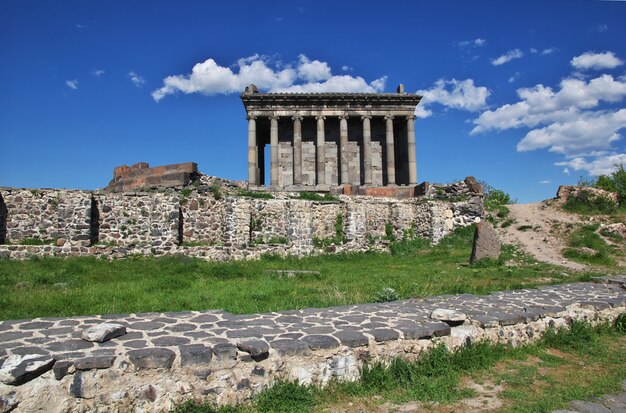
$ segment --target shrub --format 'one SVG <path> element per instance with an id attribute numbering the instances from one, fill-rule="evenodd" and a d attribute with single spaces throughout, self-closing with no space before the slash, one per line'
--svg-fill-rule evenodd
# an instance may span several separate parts
<path id="1" fill-rule="evenodd" d="M 374 301 L 379 303 L 386 302 L 395 301 L 400 299 L 400 297 L 398 293 L 395 289 L 388 287 L 386 287 L 376 293 Z"/>
<path id="2" fill-rule="evenodd" d="M 338 197 L 331 194 L 330 193 L 326 193 L 323 195 L 313 192 L 300 192 L 298 197 L 296 198 L 298 199 L 315 201 L 326 202 L 338 201 L 339 199 Z"/>
<path id="3" fill-rule="evenodd" d="M 273 199 L 274 197 L 271 193 L 267 192 L 259 191 L 253 191 L 240 189 L 239 191 L 239 195 L 245 197 L 255 198 L 260 199 Z"/>
<path id="4" fill-rule="evenodd" d="M 591 191 L 583 189 L 578 191 L 575 196 L 569 196 L 563 207 L 563 209 L 570 212 L 585 214 L 610 214 L 616 212 L 618 207 L 611 199 L 601 196 L 593 194 Z"/>

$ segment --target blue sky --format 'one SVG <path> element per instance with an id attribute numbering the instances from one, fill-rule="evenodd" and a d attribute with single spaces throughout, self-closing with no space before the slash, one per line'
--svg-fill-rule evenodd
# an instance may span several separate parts
<path id="1" fill-rule="evenodd" d="M 425 95 L 418 107 L 416 125 L 418 180 L 447 182 L 472 175 L 512 194 L 523 202 L 553 197 L 558 185 L 575 183 L 579 177 L 607 172 L 615 162 L 626 162 L 626 104 L 626 1 L 460 1 L 314 2 L 282 1 L 269 2 L 149 1 L 1 1 L 0 8 L 0 77 L 5 78 L 0 96 L 0 186 L 94 188 L 106 186 L 114 166 L 144 161 L 154 165 L 195 161 L 204 173 L 235 179 L 246 179 L 247 122 L 238 92 L 252 80 L 266 90 L 317 91 L 392 91 L 403 82 L 407 92 Z"/>

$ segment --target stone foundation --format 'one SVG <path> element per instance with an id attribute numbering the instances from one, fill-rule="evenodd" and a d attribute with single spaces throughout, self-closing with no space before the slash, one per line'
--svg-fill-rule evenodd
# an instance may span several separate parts
<path id="1" fill-rule="evenodd" d="M 610 322 L 626 311 L 625 277 L 597 279 L 598 283 L 579 283 L 494 293 L 488 296 L 452 295 L 375 304 L 367 304 L 319 309 L 305 309 L 263 314 L 234 315 L 221 311 L 157 313 L 0 321 L 0 402 L 15 407 L 15 412 L 39 411 L 56 412 L 111 411 L 164 412 L 187 400 L 205 400 L 222 405 L 246 401 L 279 379 L 296 380 L 305 384 L 325 385 L 331 379 L 356 380 L 364 361 L 386 360 L 397 356 L 413 360 L 426 350 L 441 344 L 451 349 L 482 340 L 516 346 L 538 340 L 548 328 L 568 326 L 573 319 L 593 323 Z M 81 339 L 85 330 L 105 323 L 119 325 L 115 338 L 100 343 Z M 11 365 L 29 359 L 38 366 L 37 372 L 29 375 Z"/>
<path id="2" fill-rule="evenodd" d="M 463 182 L 446 186 L 434 196 L 411 197 L 404 199 L 364 196 L 339 196 L 337 201 L 313 201 L 294 199 L 292 193 L 273 192 L 274 199 L 259 199 L 240 196 L 215 196 L 212 191 L 190 188 L 183 191 L 139 192 L 112 193 L 107 191 L 35 190 L 0 187 L 0 235 L 4 244 L 0 246 L 0 257 L 21 259 L 33 256 L 61 256 L 94 255 L 120 258 L 130 254 L 153 255 L 182 254 L 214 260 L 257 258 L 264 253 L 299 256 L 326 252 L 361 251 L 385 249 L 387 229 L 390 225 L 396 239 L 420 236 L 436 242 L 456 228 L 479 222 L 483 213 L 482 194 L 471 191 Z M 338 221 L 345 242 L 323 248 L 324 241 L 336 236 Z M 401 192 L 408 188 L 381 188 Z M 23 245 L 41 243 L 46 245 Z"/>

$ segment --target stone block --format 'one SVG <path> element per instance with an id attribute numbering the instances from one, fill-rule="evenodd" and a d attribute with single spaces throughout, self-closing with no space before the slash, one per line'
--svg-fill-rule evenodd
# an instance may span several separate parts
<path id="1" fill-rule="evenodd" d="M 474 235 L 473 245 L 470 262 L 472 264 L 484 258 L 490 258 L 496 260 L 499 258 L 501 247 L 501 242 L 498 235 L 491 224 L 485 220 L 476 224 L 476 229 Z"/>

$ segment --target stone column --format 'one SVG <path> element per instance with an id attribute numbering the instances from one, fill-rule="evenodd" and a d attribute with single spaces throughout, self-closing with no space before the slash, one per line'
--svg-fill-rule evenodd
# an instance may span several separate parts
<path id="1" fill-rule="evenodd" d="M 247 118 L 249 122 L 248 127 L 248 180 L 249 186 L 254 186 L 258 185 L 257 167 L 258 159 L 258 152 L 256 130 L 256 116 L 248 116 Z"/>
<path id="2" fill-rule="evenodd" d="M 387 156 L 386 154 L 387 164 L 387 185 L 396 185 L 395 170 L 395 162 L 394 143 L 393 120 L 394 116 L 389 115 L 385 116 L 386 124 L 386 148 Z"/>
<path id="3" fill-rule="evenodd" d="M 340 182 L 342 185 L 350 183 L 349 179 L 348 156 L 348 126 L 347 122 L 348 116 L 346 115 L 339 116 L 340 122 L 340 164 L 341 178 Z"/>
<path id="4" fill-rule="evenodd" d="M 408 115 L 407 118 L 407 131 L 408 153 L 409 182 L 409 185 L 416 185 L 417 183 L 416 153 L 415 134 L 414 127 L 415 115 Z"/>
<path id="5" fill-rule="evenodd" d="M 293 173 L 293 185 L 302 185 L 302 141 L 301 126 L 302 116 L 297 114 L 292 117 L 294 123 L 293 148 L 294 152 L 293 157 L 293 162 L 294 166 Z"/>
<path id="6" fill-rule="evenodd" d="M 278 187 L 279 182 L 278 178 L 279 170 L 278 129 L 278 116 L 270 116 L 271 127 L 270 128 L 270 183 L 271 187 Z"/>
<path id="7" fill-rule="evenodd" d="M 325 180 L 325 133 L 324 124 L 325 116 L 319 115 L 315 117 L 317 121 L 316 150 L 317 178 L 317 185 L 323 185 L 326 183 Z"/>
<path id="8" fill-rule="evenodd" d="M 371 126 L 370 124 L 371 116 L 367 115 L 361 117 L 363 124 L 363 151 L 364 173 L 364 184 L 372 186 L 372 166 L 371 143 Z"/>

